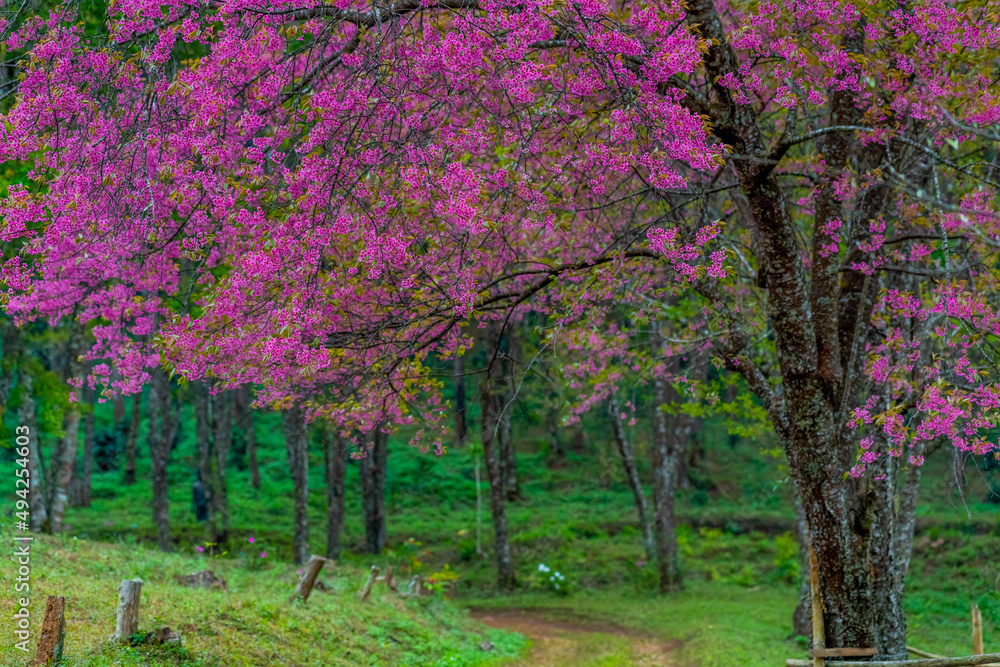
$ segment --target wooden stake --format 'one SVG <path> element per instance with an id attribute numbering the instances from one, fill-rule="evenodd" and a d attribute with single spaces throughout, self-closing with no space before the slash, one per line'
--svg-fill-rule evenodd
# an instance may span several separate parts
<path id="1" fill-rule="evenodd" d="M 379 569 L 377 565 L 373 565 L 369 576 L 363 589 L 359 594 L 359 598 L 363 601 L 367 600 L 373 586 L 378 576 Z"/>
<path id="2" fill-rule="evenodd" d="M 116 630 L 113 636 L 113 641 L 127 644 L 138 631 L 138 618 L 141 590 L 143 582 L 139 577 L 131 580 L 123 580 L 119 588 L 119 602 L 117 610 Z"/>
<path id="3" fill-rule="evenodd" d="M 390 564 L 387 568 L 385 576 L 385 581 L 388 587 L 394 592 L 398 592 L 398 586 L 394 574 L 393 568 Z"/>
<path id="4" fill-rule="evenodd" d="M 812 610 L 812 623 L 813 649 L 825 650 L 825 629 L 823 615 L 823 604 L 819 578 L 818 563 L 814 548 L 810 543 L 809 551 L 810 579 Z M 812 663 L 814 667 L 824 667 L 824 658 L 820 655 L 814 655 Z"/>
<path id="5" fill-rule="evenodd" d="M 289 601 L 293 601 L 297 598 L 301 598 L 304 603 L 307 600 L 314 586 L 319 573 L 325 564 L 326 559 L 317 555 L 312 555 L 306 564 L 295 590 Z"/>
<path id="6" fill-rule="evenodd" d="M 974 655 L 980 655 L 984 653 L 982 618 L 981 612 L 977 603 L 972 603 L 971 608 L 972 640 Z"/>
<path id="7" fill-rule="evenodd" d="M 64 619 L 65 597 L 48 596 L 46 604 L 45 613 L 38 648 L 33 660 L 29 663 L 29 667 L 55 665 L 60 662 L 63 650 L 65 617 Z"/>

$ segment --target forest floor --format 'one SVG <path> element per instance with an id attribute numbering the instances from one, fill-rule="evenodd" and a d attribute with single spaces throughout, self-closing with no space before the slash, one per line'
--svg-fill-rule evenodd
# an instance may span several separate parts
<path id="1" fill-rule="evenodd" d="M 590 620 L 571 618 L 542 609 L 501 608 L 497 609 L 472 609 L 472 617 L 488 626 L 521 634 L 531 642 L 529 653 L 521 660 L 511 663 L 510 667 L 561 667 L 571 665 L 577 667 L 671 667 L 677 664 L 670 655 L 681 645 L 679 641 L 666 641 L 651 635 L 636 632 L 605 620 Z"/>

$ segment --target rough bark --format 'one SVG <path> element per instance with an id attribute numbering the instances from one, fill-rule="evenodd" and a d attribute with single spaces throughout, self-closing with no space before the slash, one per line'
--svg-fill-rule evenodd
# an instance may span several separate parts
<path id="1" fill-rule="evenodd" d="M 797 539 L 799 546 L 799 560 L 801 581 L 800 586 L 800 597 L 793 613 L 793 636 L 810 637 L 812 633 L 811 614 L 811 598 L 809 552 L 809 542 L 808 525 L 801 502 L 796 498 L 795 502 Z"/>
<path id="2" fill-rule="evenodd" d="M 212 498 L 213 516 L 211 523 L 213 530 L 213 541 L 223 545 L 228 539 L 230 527 L 230 517 L 228 503 L 227 474 L 228 460 L 232 439 L 232 396 L 230 392 L 224 391 L 213 396 L 212 404 L 214 427 L 214 477 L 212 487 Z"/>
<path id="3" fill-rule="evenodd" d="M 377 427 L 371 435 L 372 447 L 361 460 L 359 466 L 362 484 L 362 502 L 366 535 L 366 545 L 369 553 L 375 555 L 381 554 L 386 542 L 386 518 L 384 492 L 387 467 L 387 435 L 381 432 L 381 427 Z"/>
<path id="4" fill-rule="evenodd" d="M 300 406 L 294 405 L 283 412 L 283 420 L 287 455 L 292 479 L 295 513 L 295 529 L 293 541 L 293 560 L 298 565 L 305 563 L 309 555 L 308 491 L 308 439 L 304 413 Z"/>
<path id="5" fill-rule="evenodd" d="M 169 524 L 169 510 L 167 464 L 174 432 L 171 398 L 171 386 L 165 371 L 158 368 L 152 371 L 151 390 L 148 405 L 149 427 L 149 445 L 151 461 L 153 500 L 152 506 L 154 523 L 157 530 L 157 544 L 162 551 L 170 551 L 172 547 Z"/>
<path id="6" fill-rule="evenodd" d="M 500 370 L 497 354 L 499 341 L 499 325 L 490 323 L 487 328 L 487 356 L 489 365 L 481 388 L 482 418 L 481 428 L 484 457 L 490 489 L 490 505 L 494 527 L 498 569 L 498 587 L 502 590 L 512 590 L 516 585 L 515 573 L 505 511 L 505 497 L 503 485 L 503 468 L 497 435 L 500 429 L 500 415 L 502 407 L 502 380 L 499 376 Z"/>
<path id="7" fill-rule="evenodd" d="M 53 478 L 54 484 L 50 514 L 51 532 L 56 535 L 61 532 L 74 470 L 77 462 L 77 451 L 80 420 L 81 416 L 80 405 L 83 399 L 83 390 L 81 386 L 71 388 L 71 399 L 64 422 L 64 435 L 58 454 Z M 83 365 L 80 359 L 82 340 L 84 332 L 81 324 L 75 321 L 71 325 L 71 329 L 66 351 L 67 356 L 66 379 L 79 378 L 83 375 Z"/>
<path id="8" fill-rule="evenodd" d="M 65 597 L 48 596 L 46 604 L 39 642 L 35 656 L 29 664 L 29 667 L 46 667 L 59 664 L 62 658 L 65 632 Z"/>
<path id="9" fill-rule="evenodd" d="M 200 473 L 200 478 L 208 509 L 208 520 L 210 526 L 214 520 L 213 513 L 213 498 L 214 468 L 212 458 L 212 429 L 209 415 L 211 398 L 206 384 L 200 382 L 192 383 L 192 393 L 195 422 L 195 436 L 198 453 L 198 469 Z"/>
<path id="10" fill-rule="evenodd" d="M 327 492 L 327 536 L 326 559 L 336 560 L 340 557 L 341 545 L 341 533 L 344 517 L 345 481 L 347 457 L 347 449 L 344 439 L 331 427 L 327 427 L 324 437 L 324 449 Z"/>
<path id="11" fill-rule="evenodd" d="M 129 485 L 135 484 L 136 480 L 136 456 L 141 414 L 141 393 L 133 395 L 132 402 L 132 410 L 126 445 L 126 461 L 124 475 L 124 484 Z"/>
<path id="12" fill-rule="evenodd" d="M 138 615 L 141 596 L 141 589 L 143 582 L 140 578 L 129 580 L 122 580 L 119 589 L 119 600 L 116 617 L 116 629 L 112 640 L 120 643 L 128 643 L 134 635 L 138 633 Z"/>
<path id="13" fill-rule="evenodd" d="M 632 490 L 643 536 L 643 543 L 647 559 L 652 560 L 656 557 L 655 543 L 646 500 L 639 477 L 634 457 L 621 416 L 621 412 L 616 395 L 611 397 L 609 408 L 609 412 L 611 416 L 618 450 L 629 485 Z"/>
<path id="14" fill-rule="evenodd" d="M 40 466 L 41 460 L 41 454 L 38 437 L 38 427 L 36 407 L 33 392 L 33 378 L 26 365 L 22 362 L 18 367 L 17 373 L 20 390 L 20 405 L 18 411 L 18 424 L 27 428 L 27 436 L 29 440 L 29 453 L 27 467 L 29 471 L 30 487 L 29 494 L 30 528 L 32 532 L 40 532 L 48 521 L 48 517 L 44 491 L 44 482 Z"/>
<path id="15" fill-rule="evenodd" d="M 460 445 L 465 443 L 467 436 L 467 414 L 465 394 L 464 357 L 456 354 L 453 363 L 453 368 L 456 394 L 455 407 L 455 416 L 456 438 L 458 444 Z"/>

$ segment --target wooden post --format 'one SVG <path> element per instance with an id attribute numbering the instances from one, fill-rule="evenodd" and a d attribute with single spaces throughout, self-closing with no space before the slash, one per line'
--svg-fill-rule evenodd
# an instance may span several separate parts
<path id="1" fill-rule="evenodd" d="M 972 639 L 973 647 L 973 655 L 980 655 L 984 653 L 982 617 L 978 604 L 974 602 L 971 606 Z"/>
<path id="2" fill-rule="evenodd" d="M 48 596 L 45 609 L 45 613 L 38 648 L 33 660 L 29 663 L 29 667 L 55 665 L 59 663 L 62 657 L 64 637 L 64 617 L 65 601 L 64 597 Z"/>
<path id="3" fill-rule="evenodd" d="M 379 569 L 377 565 L 373 565 L 368 578 L 363 589 L 359 594 L 359 598 L 363 601 L 367 600 L 373 586 L 378 575 Z"/>
<path id="4" fill-rule="evenodd" d="M 813 650 L 820 650 L 825 649 L 825 629 L 823 615 L 823 604 L 819 578 L 818 563 L 814 548 L 810 543 L 809 551 L 810 579 L 812 610 L 812 622 Z M 814 655 L 813 660 L 814 667 L 824 667 L 824 658 L 819 655 Z"/>
<path id="5" fill-rule="evenodd" d="M 398 592 L 398 586 L 394 576 L 394 571 L 391 565 L 387 567 L 385 577 L 385 581 L 387 586 L 394 592 Z"/>
<path id="6" fill-rule="evenodd" d="M 117 610 L 116 630 L 112 640 L 121 643 L 128 643 L 133 635 L 138 632 L 138 616 L 142 583 L 142 579 L 136 578 L 131 580 L 123 580 L 119 588 L 119 602 Z"/>
<path id="7" fill-rule="evenodd" d="M 326 562 L 326 558 L 315 555 L 312 555 L 306 564 L 303 569 L 303 573 L 290 600 L 293 601 L 297 598 L 301 598 L 304 603 L 307 600 L 314 586 L 319 573 Z"/>

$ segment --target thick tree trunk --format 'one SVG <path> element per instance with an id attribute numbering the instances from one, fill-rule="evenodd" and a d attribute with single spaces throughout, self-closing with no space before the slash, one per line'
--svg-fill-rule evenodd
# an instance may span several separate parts
<path id="1" fill-rule="evenodd" d="M 80 507 L 91 507 L 91 482 L 94 458 L 95 430 L 95 409 L 94 390 L 88 388 L 88 396 L 90 409 L 84 419 L 84 450 L 78 500 Z"/>
<path id="2" fill-rule="evenodd" d="M 28 467 L 30 479 L 29 501 L 30 521 L 30 528 L 32 532 L 40 532 L 48 522 L 48 518 L 41 466 L 41 454 L 38 437 L 38 427 L 36 407 L 33 392 L 33 379 L 26 365 L 22 362 L 18 367 L 17 373 L 21 399 L 18 411 L 18 425 L 27 428 L 26 434 L 29 439 Z"/>
<path id="3" fill-rule="evenodd" d="M 611 416 L 618 450 L 629 485 L 633 492 L 638 516 L 643 536 L 643 543 L 647 559 L 652 560 L 656 557 L 656 553 L 652 525 L 649 520 L 647 504 L 638 473 L 633 453 L 621 417 L 621 413 L 616 395 L 611 397 L 609 408 L 609 412 Z"/>
<path id="4" fill-rule="evenodd" d="M 52 533 L 57 534 L 62 531 L 63 519 L 68 503 L 68 495 L 77 461 L 77 451 L 80 419 L 81 415 L 80 406 L 83 399 L 83 386 L 71 388 L 71 400 L 64 423 L 64 436 L 56 462 L 50 519 Z M 71 325 L 71 330 L 66 352 L 67 356 L 66 379 L 79 378 L 83 373 L 83 365 L 79 358 L 81 353 L 82 339 L 84 332 L 81 324 L 75 321 Z"/>
<path id="5" fill-rule="evenodd" d="M 793 613 L 793 637 L 812 637 L 811 610 L 811 598 L 808 525 L 801 503 L 797 497 L 795 501 L 796 519 L 796 534 L 799 547 L 800 591 L 800 597 Z"/>
<path id="6" fill-rule="evenodd" d="M 245 435 L 248 463 L 251 479 L 251 487 L 258 490 L 261 484 L 257 454 L 256 436 L 253 417 L 254 413 L 252 405 L 253 400 L 249 388 L 244 387 L 239 390 L 238 399 L 239 413 L 238 422 Z"/>
<path id="7" fill-rule="evenodd" d="M 230 517 L 228 503 L 227 474 L 228 460 L 232 439 L 232 396 L 230 391 L 222 391 L 214 396 L 211 404 L 213 409 L 213 418 L 215 429 L 213 442 L 215 459 L 212 495 L 213 517 L 211 523 L 214 532 L 213 541 L 223 545 L 228 539 L 230 527 Z"/>
<path id="8" fill-rule="evenodd" d="M 293 558 L 295 563 L 300 565 L 306 562 L 309 556 L 308 489 L 308 438 L 304 412 L 297 404 L 283 412 L 286 448 L 292 480 L 295 512 L 295 529 L 293 541 Z"/>
<path id="9" fill-rule="evenodd" d="M 497 554 L 498 574 L 498 587 L 502 590 L 513 590 L 516 585 L 515 573 L 505 510 L 505 497 L 503 485 L 503 468 L 500 449 L 497 436 L 500 430 L 500 414 L 502 407 L 502 395 L 497 390 L 502 388 L 502 379 L 496 376 L 500 374 L 499 359 L 495 358 L 499 339 L 499 325 L 492 323 L 487 328 L 487 357 L 489 365 L 481 390 L 482 413 L 481 428 L 484 457 L 490 490 L 490 504 L 495 533 L 495 546 Z"/>
<path id="10" fill-rule="evenodd" d="M 195 436 L 198 454 L 198 469 L 208 512 L 207 522 L 209 526 L 214 526 L 214 518 L 213 514 L 214 504 L 213 484 L 215 483 L 214 468 L 212 460 L 212 425 L 210 421 L 210 404 L 211 398 L 207 385 L 201 382 L 194 382 L 192 386 L 192 393 L 195 422 Z"/>
<path id="11" fill-rule="evenodd" d="M 467 436 L 467 414 L 465 394 L 464 357 L 456 354 L 453 363 L 453 369 L 456 395 L 455 406 L 456 441 L 460 445 L 465 443 Z"/>
<path id="12" fill-rule="evenodd" d="M 326 426 L 324 436 L 324 449 L 327 492 L 327 539 L 326 558 L 333 560 L 339 559 L 341 548 L 341 533 L 344 517 L 345 481 L 347 457 L 347 448 L 344 440 L 338 432 L 331 426 Z"/>
<path id="13" fill-rule="evenodd" d="M 151 464 L 153 499 L 152 506 L 154 523 L 156 527 L 158 547 L 163 551 L 169 551 L 173 548 L 170 533 L 167 465 L 174 433 L 170 382 L 164 370 L 157 368 L 152 371 L 151 390 L 148 404 L 149 430 L 149 444 Z"/>
<path id="14" fill-rule="evenodd" d="M 372 447 L 360 461 L 360 470 L 362 485 L 362 502 L 368 552 L 374 555 L 381 554 L 386 542 L 386 521 L 384 491 L 387 468 L 387 437 L 378 426 L 372 434 Z"/>
<path id="15" fill-rule="evenodd" d="M 136 456 L 141 414 L 141 393 L 133 395 L 132 402 L 132 410 L 126 445 L 126 461 L 124 475 L 124 485 L 133 485 L 136 481 Z"/>

